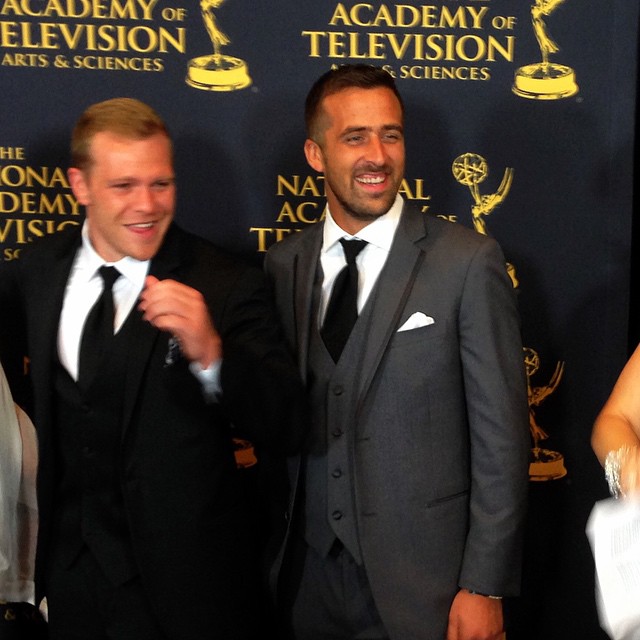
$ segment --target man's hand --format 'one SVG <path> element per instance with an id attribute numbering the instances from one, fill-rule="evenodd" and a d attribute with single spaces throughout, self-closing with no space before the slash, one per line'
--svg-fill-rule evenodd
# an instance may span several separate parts
<path id="1" fill-rule="evenodd" d="M 493 599 L 486 596 L 470 593 L 467 589 L 462 589 L 457 594 L 452 604 L 449 615 L 449 622 L 447 634 L 447 640 L 503 640 L 503 619 L 502 602 L 498 599 Z"/>
<path id="2" fill-rule="evenodd" d="M 183 355 L 191 362 L 197 362 L 204 370 L 214 362 L 222 358 L 222 346 L 221 339 L 212 322 L 204 299 L 199 291 L 170 279 L 160 281 L 152 275 L 145 278 L 145 286 L 141 294 L 139 308 L 143 313 L 143 318 L 159 329 L 170 333 L 178 340 Z"/>

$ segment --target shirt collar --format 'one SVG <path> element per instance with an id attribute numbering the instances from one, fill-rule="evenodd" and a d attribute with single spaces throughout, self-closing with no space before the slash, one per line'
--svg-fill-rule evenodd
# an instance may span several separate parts
<path id="1" fill-rule="evenodd" d="M 116 267 L 119 272 L 129 280 L 140 287 L 144 284 L 144 280 L 148 272 L 150 260 L 140 261 L 128 256 L 123 257 L 118 261 L 114 263 L 107 262 L 96 252 L 91 243 L 88 230 L 89 224 L 89 220 L 86 218 L 81 231 L 82 243 L 76 262 L 76 268 L 84 272 L 87 282 L 97 275 L 98 269 L 105 264 Z"/>
<path id="2" fill-rule="evenodd" d="M 376 219 L 362 229 L 354 236 L 346 232 L 335 222 L 327 204 L 323 233 L 323 243 L 322 252 L 327 253 L 341 238 L 356 238 L 364 240 L 384 250 L 389 251 L 399 222 L 404 203 L 403 199 L 398 193 L 389 211 Z"/>

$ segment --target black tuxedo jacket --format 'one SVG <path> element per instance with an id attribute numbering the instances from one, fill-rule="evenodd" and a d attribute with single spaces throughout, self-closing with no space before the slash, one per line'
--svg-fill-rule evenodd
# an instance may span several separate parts
<path id="1" fill-rule="evenodd" d="M 252 638 L 253 610 L 259 568 L 254 553 L 257 549 L 245 507 L 244 484 L 235 463 L 232 436 L 248 437 L 258 448 L 295 449 L 298 439 L 294 417 L 302 396 L 296 368 L 285 347 L 268 299 L 260 270 L 239 264 L 205 241 L 175 227 L 171 227 L 158 254 L 151 262 L 150 273 L 161 279 L 171 278 L 197 289 L 205 296 L 213 321 L 223 340 L 222 401 L 213 404 L 205 402 L 200 383 L 191 373 L 185 360 L 166 365 L 170 335 L 145 322 L 134 306 L 136 338 L 127 359 L 119 473 L 136 561 L 146 589 L 169 638 Z M 0 271 L 1 314 L 11 314 L 14 327 L 26 333 L 34 401 L 33 416 L 39 439 L 38 499 L 40 519 L 36 579 L 39 586 L 46 565 L 56 477 L 54 431 L 64 426 L 52 424 L 53 378 L 59 317 L 68 276 L 80 241 L 80 227 L 48 238 L 24 253 L 16 264 Z"/>

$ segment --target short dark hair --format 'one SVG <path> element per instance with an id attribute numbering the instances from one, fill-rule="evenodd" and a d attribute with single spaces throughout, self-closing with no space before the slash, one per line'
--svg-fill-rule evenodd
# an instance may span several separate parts
<path id="1" fill-rule="evenodd" d="M 392 91 L 399 101 L 402 112 L 404 115 L 404 105 L 392 75 L 381 67 L 367 64 L 347 64 L 328 71 L 318 78 L 309 91 L 305 103 L 305 122 L 308 138 L 315 139 L 319 136 L 318 125 L 322 109 L 321 105 L 323 100 L 328 96 L 350 88 L 372 89 L 382 87 L 387 88 Z"/>
<path id="2" fill-rule="evenodd" d="M 165 135 L 171 144 L 171 137 L 163 120 L 150 106 L 136 99 L 130 98 L 116 98 L 90 105 L 80 117 L 73 130 L 71 141 L 71 166 L 87 171 L 91 166 L 93 159 L 91 155 L 91 143 L 96 133 L 107 132 L 134 140 L 144 140 L 156 134 Z"/>

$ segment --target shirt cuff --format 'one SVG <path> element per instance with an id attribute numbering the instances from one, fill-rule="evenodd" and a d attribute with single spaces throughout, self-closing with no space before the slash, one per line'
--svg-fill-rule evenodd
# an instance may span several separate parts
<path id="1" fill-rule="evenodd" d="M 197 362 L 193 362 L 189 363 L 189 368 L 193 375 L 198 379 L 202 386 L 204 396 L 207 402 L 216 402 L 220 399 L 222 392 L 220 381 L 220 374 L 222 358 L 210 364 L 208 368 L 204 368 Z"/>

